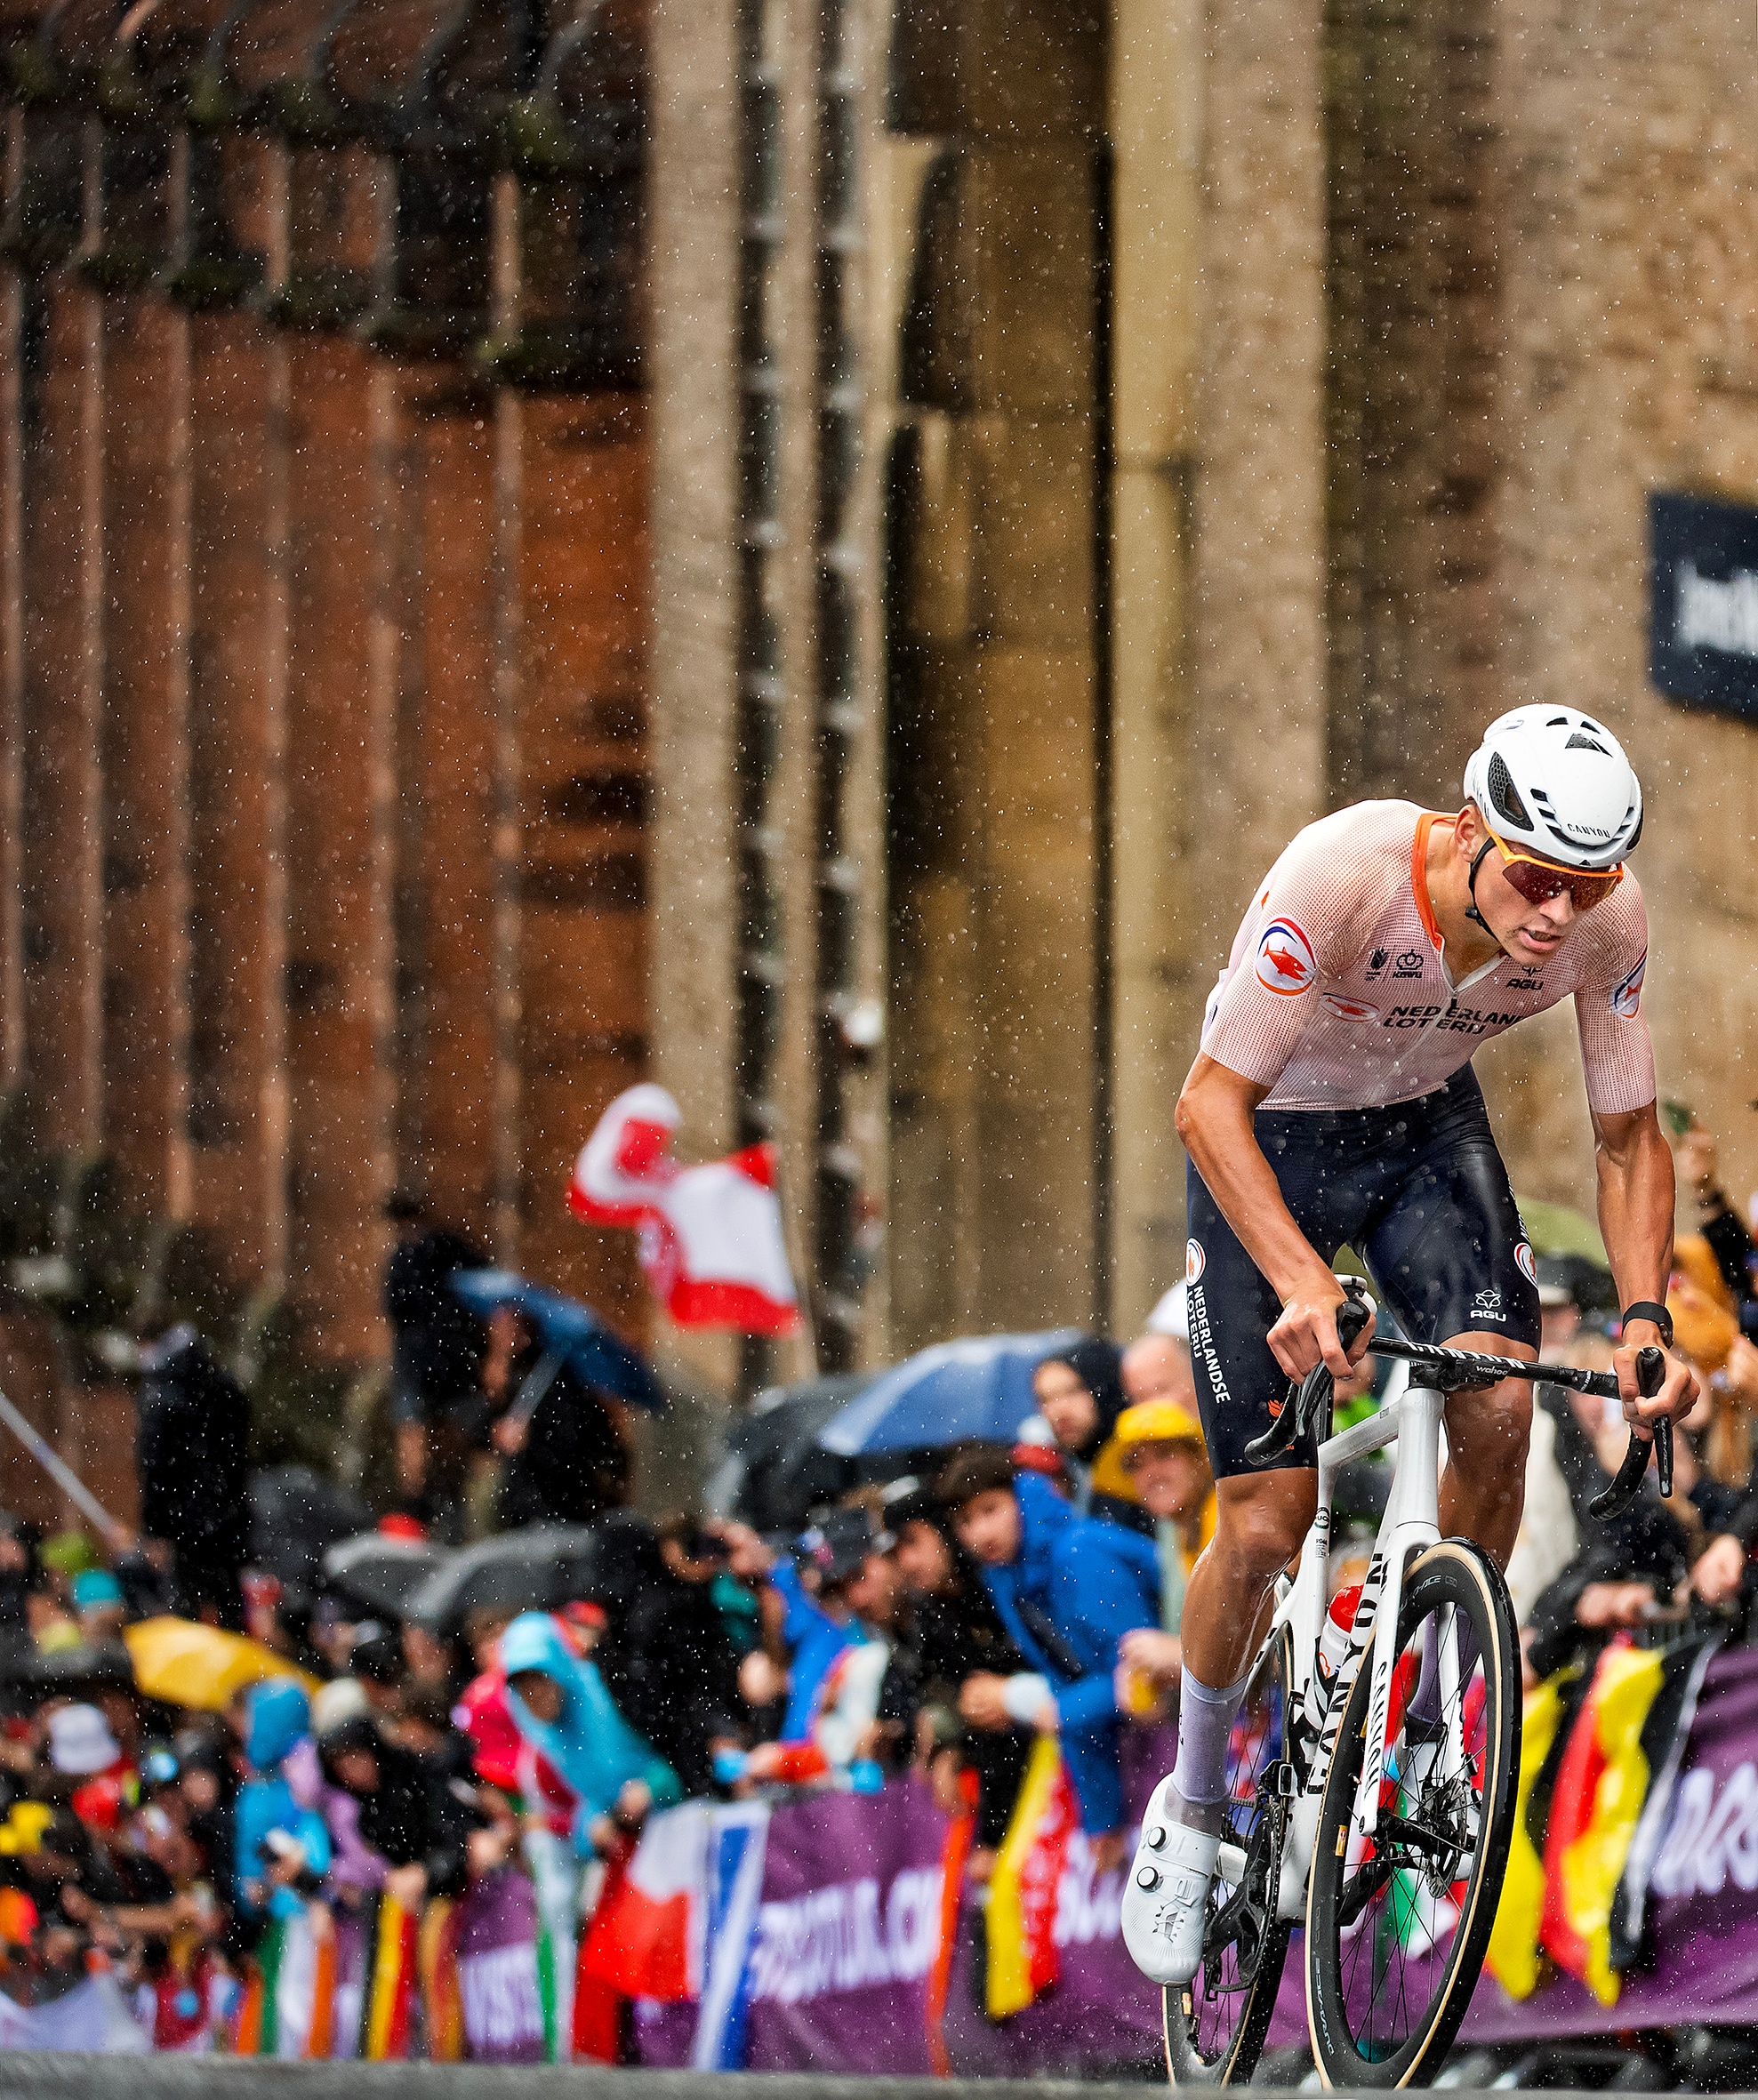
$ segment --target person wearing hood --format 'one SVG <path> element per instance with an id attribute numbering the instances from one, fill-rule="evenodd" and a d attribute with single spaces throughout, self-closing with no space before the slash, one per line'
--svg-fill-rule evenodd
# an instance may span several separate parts
<path id="1" fill-rule="evenodd" d="M 532 1610 L 515 1618 L 501 1639 L 501 1663 L 506 1674 L 508 1708 L 520 1734 L 547 1759 L 576 1795 L 574 1831 L 574 1848 L 582 1856 L 611 1841 L 611 1820 L 636 1825 L 651 1807 L 677 1802 L 682 1795 L 676 1772 L 620 1713 L 597 1667 L 574 1652 L 550 1615 Z"/>
<path id="2" fill-rule="evenodd" d="M 1072 1489 L 1073 1504 L 1079 1515 L 1100 1517 L 1136 1530 L 1150 1529 L 1138 1505 L 1096 1487 L 1092 1469 L 1129 1401 L 1122 1379 L 1123 1351 L 1106 1340 L 1088 1338 L 1040 1363 L 1033 1375 L 1033 1393 Z"/>
<path id="3" fill-rule="evenodd" d="M 222 1627 L 243 1632 L 245 1622 L 239 1574 L 248 1556 L 250 1516 L 248 1481 L 249 1402 L 235 1381 L 221 1368 L 193 1327 L 181 1323 L 170 1327 L 140 1353 L 142 1378 L 138 1395 L 137 1463 L 140 1534 L 170 1547 L 175 1610 L 191 1620 L 211 1612 Z"/>
<path id="4" fill-rule="evenodd" d="M 937 1491 L 961 1542 L 983 1567 L 985 1583 L 1009 1635 L 1032 1668 L 1025 1677 L 978 1674 L 967 1679 L 959 1696 L 961 1715 L 973 1727 L 1002 1727 L 1013 1720 L 1058 1732 L 1085 1831 L 1104 1840 L 1104 1864 L 1120 1854 L 1123 1801 L 1118 1759 L 1115 1671 L 1120 1640 L 1130 1630 L 1159 1623 L 1159 1565 L 1152 1542 L 1106 1523 L 1082 1518 L 1041 1479 L 1015 1473 L 1006 1453 L 978 1447 L 956 1455 L 941 1477 Z"/>
<path id="5" fill-rule="evenodd" d="M 254 1775 L 239 1789 L 234 1815 L 235 1880 L 245 1909 L 284 1919 L 296 1915 L 328 1872 L 331 1856 L 330 1834 L 321 1815 L 299 1803 L 282 1767 L 309 1729 L 310 1705 L 302 1688 L 290 1679 L 273 1679 L 252 1687 L 245 1700 L 244 1751 Z"/>

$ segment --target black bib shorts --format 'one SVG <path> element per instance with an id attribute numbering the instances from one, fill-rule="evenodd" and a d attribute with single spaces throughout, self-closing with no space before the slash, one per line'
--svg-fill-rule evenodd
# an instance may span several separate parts
<path id="1" fill-rule="evenodd" d="M 1327 1261 L 1346 1244 L 1364 1259 L 1380 1296 L 1412 1338 L 1439 1343 L 1470 1332 L 1537 1346 L 1541 1327 L 1533 1259 L 1475 1075 L 1467 1066 L 1427 1096 L 1381 1109 L 1256 1112 L 1255 1132 L 1296 1224 Z M 1191 1345 L 1196 1389 L 1213 1471 L 1217 1479 L 1250 1472 L 1244 1448 L 1268 1428 L 1289 1383 L 1264 1340 L 1280 1311 L 1280 1299 L 1233 1233 L 1192 1165 L 1189 1169 L 1187 1273 Z M 1296 1451 L 1261 1470 L 1300 1467 L 1308 1462 Z"/>

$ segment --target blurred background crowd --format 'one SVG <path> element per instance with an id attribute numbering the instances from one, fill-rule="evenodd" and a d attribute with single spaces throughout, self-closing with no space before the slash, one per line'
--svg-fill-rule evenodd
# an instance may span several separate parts
<path id="1" fill-rule="evenodd" d="M 1131 1342 L 1064 1336 L 1033 1357 L 1013 1435 L 839 1455 L 816 1433 L 847 1403 L 847 1380 L 765 1394 L 699 1506 L 661 1516 L 637 1513 L 626 1401 L 591 1383 L 517 1303 L 472 1312 L 454 1283 L 486 1265 L 472 1247 L 411 1207 L 385 1285 L 393 1332 L 397 1480 L 376 1513 L 309 1471 L 251 1471 L 247 1400 L 220 1357 L 187 1321 L 141 1335 L 138 1360 L 140 1527 L 59 1530 L 0 1519 L 0 1990 L 20 2006 L 44 2004 L 100 1968 L 151 2047 L 237 2046 L 263 1938 L 279 1918 L 421 1911 L 510 1869 L 528 1875 L 558 1971 L 568 1973 L 608 1866 L 627 1859 L 650 1812 L 682 1799 L 879 1786 L 913 1774 L 947 1810 L 975 1812 L 967 1879 L 991 1873 L 1037 1736 L 1054 1730 L 1098 1869 L 1121 1858 L 1128 1735 L 1174 1711 L 1184 1583 L 1215 1521 L 1178 1288 Z M 1678 1134 L 1682 1201 L 1701 1230 L 1680 1236 L 1668 1304 L 1704 1394 L 1682 1438 L 1672 1502 L 1649 1491 L 1609 1528 L 1585 1517 L 1625 1441 L 1617 1407 L 1538 1386 L 1522 1529 L 1509 1571 L 1531 1684 L 1623 1636 L 1664 1641 L 1690 1622 L 1743 1636 L 1758 1514 L 1751 1469 L 1758 1396 L 1758 1292 L 1752 1234 L 1719 1185 L 1713 1140 L 1694 1127 Z M 1538 1260 L 1547 1355 L 1606 1368 L 1618 1329 L 1612 1280 L 1587 1253 Z M 1372 1461 L 1345 1474 L 1331 1578 L 1339 1593 L 1361 1579 L 1388 1472 Z M 614 2059 L 627 2045 L 615 2015 L 571 2030 L 582 2051 Z M 1385 1399 L 1385 1366 L 1337 1397 L 1345 1421 Z"/>

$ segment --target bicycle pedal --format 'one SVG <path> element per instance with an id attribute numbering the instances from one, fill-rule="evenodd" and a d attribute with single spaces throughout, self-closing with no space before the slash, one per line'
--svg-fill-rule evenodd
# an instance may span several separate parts
<path id="1" fill-rule="evenodd" d="M 1296 1799 L 1302 1791 L 1298 1774 L 1292 1763 L 1283 1759 L 1277 1766 L 1275 1775 L 1275 1791 L 1278 1797 L 1285 1800 Z"/>

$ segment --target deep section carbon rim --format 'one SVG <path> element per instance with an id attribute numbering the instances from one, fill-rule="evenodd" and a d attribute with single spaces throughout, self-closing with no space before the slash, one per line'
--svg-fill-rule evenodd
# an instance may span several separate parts
<path id="1" fill-rule="evenodd" d="M 1225 1840 L 1245 1852 L 1244 1872 L 1237 1882 L 1217 1874 L 1208 1896 L 1204 1963 L 1191 1984 L 1166 1989 L 1164 2009 L 1168 2076 L 1175 2086 L 1245 2083 L 1262 2048 L 1285 1961 L 1290 1928 L 1274 1917 L 1288 1803 L 1280 1783 L 1288 1748 L 1289 1649 L 1286 1631 L 1272 1643 L 1246 1691 L 1228 1747 L 1229 1827 Z"/>
<path id="2" fill-rule="evenodd" d="M 1371 1689 L 1369 1652 L 1353 1687 L 1321 1807 L 1309 1895 L 1307 1953 L 1309 2022 L 1316 2061 L 1328 2086 L 1400 2086 L 1431 2079 L 1456 2033 L 1479 1976 L 1505 1866 L 1517 1775 L 1518 1710 L 1513 1614 L 1501 1576 L 1473 1545 L 1447 1540 L 1412 1566 L 1399 1615 L 1399 1655 L 1385 1727 L 1385 1760 L 1376 1832 L 1365 1837 L 1353 1818 L 1365 1759 Z M 1457 1658 L 1457 1687 L 1442 1695 L 1439 1658 L 1449 1647 Z"/>

